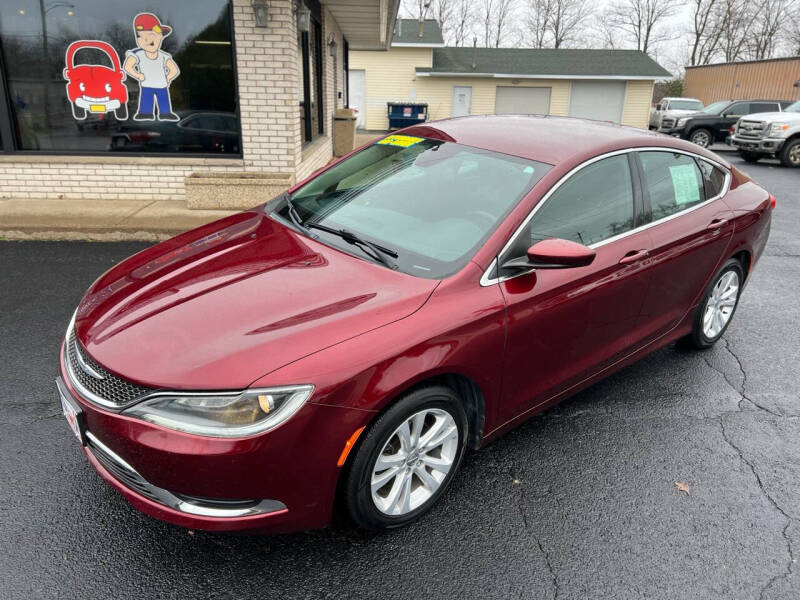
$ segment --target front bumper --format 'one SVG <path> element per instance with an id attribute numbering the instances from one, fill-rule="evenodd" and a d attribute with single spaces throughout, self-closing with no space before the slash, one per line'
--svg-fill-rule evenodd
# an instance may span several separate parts
<path id="1" fill-rule="evenodd" d="M 231 439 L 202 437 L 171 430 L 98 407 L 80 396 L 65 373 L 64 348 L 62 343 L 60 366 L 63 386 L 82 412 L 86 444 L 82 450 L 96 471 L 137 509 L 155 518 L 188 528 L 215 531 L 253 531 L 274 533 L 323 527 L 331 521 L 336 487 L 341 469 L 336 464 L 346 441 L 355 430 L 364 425 L 371 413 L 367 411 L 308 403 L 286 423 L 267 433 L 246 438 Z"/>
<path id="2" fill-rule="evenodd" d="M 684 128 L 673 127 L 667 128 L 662 127 L 658 129 L 658 132 L 675 137 L 679 137 L 679 138 L 683 136 Z"/>
<path id="3" fill-rule="evenodd" d="M 785 142 L 785 139 L 775 138 L 752 139 L 740 137 L 734 134 L 730 139 L 730 143 L 734 146 L 742 150 L 763 154 L 774 154 L 780 151 Z"/>

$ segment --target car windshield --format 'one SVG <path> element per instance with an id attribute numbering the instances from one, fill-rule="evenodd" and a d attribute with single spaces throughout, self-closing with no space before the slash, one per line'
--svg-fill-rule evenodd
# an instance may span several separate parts
<path id="1" fill-rule="evenodd" d="M 704 107 L 701 102 L 694 100 L 673 100 L 669 102 L 669 110 L 700 110 Z"/>
<path id="2" fill-rule="evenodd" d="M 454 273 L 466 265 L 481 245 L 521 199 L 550 169 L 551 165 L 454 143 L 396 134 L 380 140 L 331 168 L 293 193 L 291 201 L 302 223 L 324 242 L 359 256 L 370 257 L 363 244 L 353 244 L 329 231 L 322 231 L 316 226 L 345 231 L 396 253 L 392 260 L 400 271 L 426 278 L 441 278 Z M 286 222 L 293 223 L 289 204 L 278 200 L 274 206 L 266 206 Z"/>
<path id="3" fill-rule="evenodd" d="M 784 109 L 784 112 L 789 112 L 800 113 L 800 101 L 799 101 L 790 105 Z"/>
<path id="4" fill-rule="evenodd" d="M 730 102 L 726 101 L 720 101 L 711 104 L 701 109 L 702 112 L 707 114 L 716 115 L 720 114 L 726 107 L 730 105 Z"/>

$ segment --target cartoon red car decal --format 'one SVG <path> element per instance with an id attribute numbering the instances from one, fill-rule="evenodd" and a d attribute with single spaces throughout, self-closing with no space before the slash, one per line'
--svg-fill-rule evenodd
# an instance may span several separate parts
<path id="1" fill-rule="evenodd" d="M 106 42 L 91 40 L 74 41 L 68 48 L 66 54 L 66 67 L 63 73 L 64 79 L 68 82 L 66 86 L 67 95 L 72 107 L 73 117 L 78 120 L 85 120 L 88 113 L 101 114 L 112 112 L 119 121 L 128 120 L 128 89 L 123 83 L 127 76 L 122 69 L 119 57 L 115 49 Z M 90 64 L 74 65 L 75 55 L 79 50 L 89 48 L 101 51 L 109 57 L 112 67 Z"/>

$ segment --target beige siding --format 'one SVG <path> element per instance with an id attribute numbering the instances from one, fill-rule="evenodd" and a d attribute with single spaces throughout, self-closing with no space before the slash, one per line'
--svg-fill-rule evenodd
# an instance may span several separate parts
<path id="1" fill-rule="evenodd" d="M 566 115 L 568 111 L 569 97 L 569 80 L 527 80 L 467 77 L 463 78 L 453 77 L 418 77 L 418 100 L 429 103 L 429 112 L 431 121 L 451 117 L 453 86 L 472 86 L 472 99 L 471 114 L 494 114 L 496 89 L 499 86 L 528 87 L 551 87 L 550 114 L 559 115 Z"/>
<path id="2" fill-rule="evenodd" d="M 349 68 L 354 70 L 359 69 L 365 70 L 366 106 L 366 129 L 375 130 L 384 130 L 388 128 L 387 111 L 386 103 L 390 101 L 414 101 L 425 102 L 417 86 L 420 78 L 416 78 L 415 67 L 431 67 L 432 50 L 428 48 L 393 48 L 388 51 L 351 51 L 349 58 Z"/>
<path id="3" fill-rule="evenodd" d="M 759 98 L 781 100 L 800 100 L 800 87 L 794 87 L 800 72 L 800 57 L 738 63 L 731 63 L 687 68 L 684 80 L 684 96 L 698 98 L 706 104 L 721 100 Z"/>
<path id="4" fill-rule="evenodd" d="M 350 52 L 350 69 L 365 69 L 366 115 L 366 130 L 386 130 L 388 126 L 386 103 L 390 101 L 405 101 L 426 102 L 429 106 L 429 121 L 451 117 L 453 86 L 468 86 L 472 88 L 471 114 L 493 114 L 495 110 L 495 96 L 497 86 L 530 87 L 547 87 L 551 89 L 550 114 L 565 116 L 569 115 L 570 79 L 524 79 L 476 77 L 443 77 L 417 76 L 415 67 L 431 67 L 432 50 L 428 48 L 393 48 L 386 52 Z M 647 128 L 654 81 L 628 81 L 623 114 L 623 124 L 643 128 Z"/>
<path id="5" fill-rule="evenodd" d="M 648 128 L 649 115 L 655 82 L 651 81 L 627 80 L 625 100 L 623 111 L 622 124 L 645 129 Z"/>

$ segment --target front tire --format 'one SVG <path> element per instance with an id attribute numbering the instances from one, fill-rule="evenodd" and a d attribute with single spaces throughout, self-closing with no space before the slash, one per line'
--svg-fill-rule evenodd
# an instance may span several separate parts
<path id="1" fill-rule="evenodd" d="M 783 165 L 787 167 L 794 168 L 800 167 L 800 139 L 794 139 L 786 143 L 782 149 L 780 155 L 780 160 Z"/>
<path id="2" fill-rule="evenodd" d="M 708 286 L 699 305 L 694 319 L 692 333 L 686 338 L 690 345 L 698 349 L 705 349 L 711 347 L 721 338 L 731 321 L 738 305 L 741 290 L 744 279 L 744 274 L 741 263 L 735 259 L 729 259 L 717 273 Z"/>
<path id="3" fill-rule="evenodd" d="M 759 161 L 762 156 L 758 154 L 753 152 L 743 151 L 741 149 L 739 153 L 742 159 L 749 163 L 755 163 Z"/>
<path id="4" fill-rule="evenodd" d="M 364 528 L 376 530 L 401 527 L 415 520 L 430 509 L 439 499 L 453 478 L 462 460 L 466 445 L 467 421 L 462 402 L 451 389 L 441 386 L 430 386 L 411 392 L 399 400 L 377 419 L 361 443 L 347 474 L 344 488 L 347 510 L 353 521 Z"/>
<path id="5" fill-rule="evenodd" d="M 711 131 L 705 128 L 698 128 L 693 131 L 690 135 L 689 140 L 699 146 L 705 148 L 707 148 L 713 144 L 713 136 Z"/>

